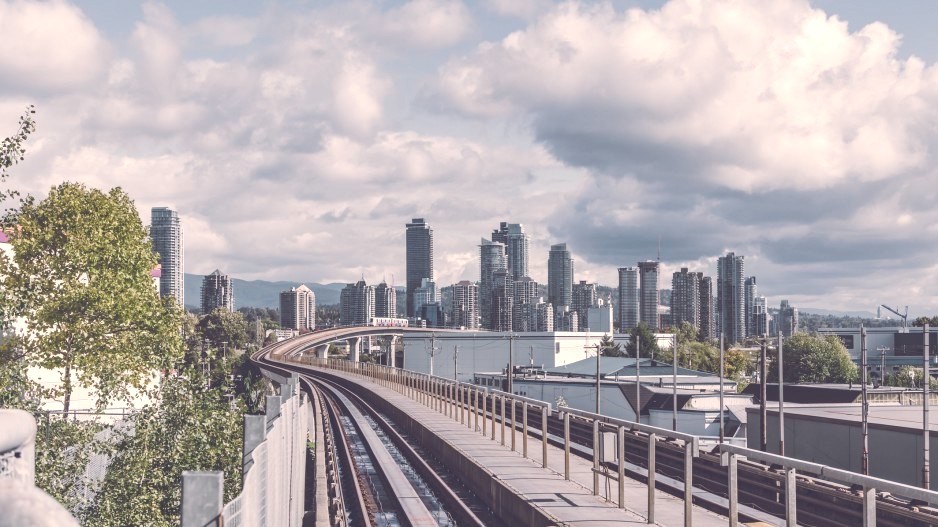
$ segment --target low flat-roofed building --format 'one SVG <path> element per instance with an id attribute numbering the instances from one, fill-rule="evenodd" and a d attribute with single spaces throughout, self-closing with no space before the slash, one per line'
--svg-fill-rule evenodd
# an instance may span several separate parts
<path id="1" fill-rule="evenodd" d="M 874 378 L 881 378 L 881 370 L 885 369 L 886 375 L 891 375 L 904 365 L 909 365 L 921 368 L 923 351 L 923 327 L 872 327 L 866 328 L 867 360 L 871 374 Z M 861 352 L 861 343 L 860 328 L 818 328 L 818 334 L 822 336 L 831 335 L 837 336 L 845 346 L 854 362 L 859 364 Z M 929 352 L 932 358 L 932 367 L 936 366 L 938 359 L 938 328 L 929 328 Z"/>
<path id="2" fill-rule="evenodd" d="M 861 426 L 861 404 L 800 405 L 785 403 L 785 456 L 861 473 L 861 465 L 863 444 Z M 916 486 L 921 484 L 923 460 L 922 407 L 917 404 L 907 405 L 889 404 L 879 405 L 871 404 L 869 408 L 868 433 L 870 475 L 876 477 Z M 770 403 L 767 409 L 767 450 L 774 453 L 778 452 L 779 429 L 778 407 Z M 759 406 L 747 407 L 748 448 L 759 449 L 761 416 Z M 929 432 L 932 467 L 938 460 L 938 418 L 930 422 Z M 930 488 L 938 491 L 938 471 L 932 470 Z M 933 415 L 938 409 L 934 404 L 930 408 Z M 788 384 L 784 396 L 788 401 Z"/>

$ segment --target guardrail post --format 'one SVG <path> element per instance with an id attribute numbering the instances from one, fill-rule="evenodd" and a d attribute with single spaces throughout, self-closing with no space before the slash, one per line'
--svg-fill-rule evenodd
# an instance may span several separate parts
<path id="1" fill-rule="evenodd" d="M 693 522 L 692 510 L 693 502 L 693 451 L 694 443 L 690 441 L 685 441 L 684 456 L 684 523 L 685 527 L 691 527 Z"/>
<path id="2" fill-rule="evenodd" d="M 796 470 L 793 468 L 785 468 L 785 518 L 787 527 L 795 527 L 797 520 L 796 487 Z"/>
<path id="3" fill-rule="evenodd" d="M 464 405 L 464 402 L 468 402 L 468 394 L 464 390 L 463 386 L 458 386 L 458 398 L 459 402 L 458 406 L 460 423 L 465 425 L 466 417 L 466 405 Z"/>
<path id="4" fill-rule="evenodd" d="M 522 439 L 522 449 L 523 457 L 526 458 L 528 457 L 528 403 L 523 401 L 522 406 L 522 424 L 523 428 Z"/>
<path id="5" fill-rule="evenodd" d="M 469 419 L 471 421 L 467 425 L 475 431 L 479 430 L 478 429 L 478 389 L 476 388 L 471 388 L 472 398 L 472 414 Z M 474 419 L 474 426 L 472 423 Z"/>
<path id="6" fill-rule="evenodd" d="M 505 447 L 506 441 L 506 397 L 502 395 L 501 400 L 501 445 Z"/>
<path id="7" fill-rule="evenodd" d="M 618 430 L 618 502 L 619 508 L 624 509 L 625 507 L 625 485 L 624 481 L 625 477 L 625 427 L 619 425 Z"/>
<path id="8" fill-rule="evenodd" d="M 516 408 L 517 406 L 516 401 L 513 397 L 511 400 L 511 450 L 516 452 Z"/>
<path id="9" fill-rule="evenodd" d="M 600 437 L 599 428 L 600 422 L 594 418 L 593 423 L 593 440 L 592 444 L 593 456 L 593 495 L 599 495 L 599 477 L 600 455 Z"/>
<path id="10" fill-rule="evenodd" d="M 488 404 L 489 395 L 485 393 L 482 398 L 482 422 L 483 420 L 482 429 L 482 433 L 483 437 L 487 436 L 487 431 L 486 431 L 488 420 L 487 414 Z M 492 438 L 494 441 L 494 431 L 492 434 Z M 493 431 L 494 429 L 494 420 L 493 422 Z"/>
<path id="11" fill-rule="evenodd" d="M 548 407 L 544 406 L 541 411 L 542 437 L 542 468 L 548 468 L 548 421 L 547 423 L 548 415 Z"/>
<path id="12" fill-rule="evenodd" d="M 650 433 L 648 436 L 647 473 L 647 504 L 648 508 L 647 523 L 651 524 L 655 523 L 655 496 L 656 462 L 656 434 Z"/>
<path id="13" fill-rule="evenodd" d="M 727 476 L 728 500 L 728 511 L 729 527 L 738 527 L 738 481 L 737 462 L 736 455 L 730 452 L 721 452 L 721 465 L 728 467 Z"/>
<path id="14" fill-rule="evenodd" d="M 876 527 L 876 489 L 872 487 L 864 487 L 863 492 L 863 527 Z"/>
<path id="15" fill-rule="evenodd" d="M 563 420 L 564 438 L 564 470 L 565 480 L 570 480 L 570 415 L 568 412 L 564 412 Z"/>

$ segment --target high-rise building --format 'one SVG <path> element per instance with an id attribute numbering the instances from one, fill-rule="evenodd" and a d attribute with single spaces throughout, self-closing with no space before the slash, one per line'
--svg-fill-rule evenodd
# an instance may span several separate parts
<path id="1" fill-rule="evenodd" d="M 752 314 L 750 320 L 750 325 L 747 326 L 751 336 L 758 337 L 769 335 L 769 319 L 768 315 L 766 297 L 762 296 L 753 298 Z"/>
<path id="2" fill-rule="evenodd" d="M 619 324 L 620 332 L 628 332 L 639 324 L 640 316 L 640 301 L 639 278 L 639 271 L 637 267 L 623 267 L 618 269 L 618 302 Z"/>
<path id="3" fill-rule="evenodd" d="M 493 275 L 494 286 L 492 292 L 492 330 L 497 331 L 512 331 L 513 327 L 514 293 L 514 282 L 511 277 L 510 272 L 506 269 L 498 269 Z"/>
<path id="4" fill-rule="evenodd" d="M 459 282 L 453 286 L 454 290 L 454 305 L 453 314 L 455 327 L 463 327 L 467 329 L 477 329 L 479 325 L 478 302 L 478 286 L 474 283 L 467 280 Z"/>
<path id="5" fill-rule="evenodd" d="M 579 323 L 577 313 L 568 306 L 563 306 L 554 309 L 554 327 L 555 331 L 570 332 L 579 332 Z"/>
<path id="6" fill-rule="evenodd" d="M 572 286 L 572 309 L 577 312 L 578 319 L 578 323 L 580 330 L 593 329 L 588 318 L 589 309 L 597 306 L 596 284 L 588 283 L 584 280 L 582 280 Z"/>
<path id="7" fill-rule="evenodd" d="M 435 282 L 425 278 L 421 282 L 421 286 L 414 291 L 414 309 L 418 318 L 422 318 L 421 311 L 422 306 L 428 304 L 439 304 L 439 297 Z"/>
<path id="8" fill-rule="evenodd" d="M 221 307 L 233 312 L 233 291 L 232 282 L 229 276 L 220 272 L 217 268 L 213 273 L 204 277 L 201 287 L 201 311 L 203 315 L 207 315 L 217 308 Z"/>
<path id="9" fill-rule="evenodd" d="M 406 224 L 406 314 L 408 318 L 416 315 L 414 299 L 415 290 L 420 287 L 422 279 L 434 280 L 433 250 L 433 231 L 423 218 L 413 218 L 411 223 Z"/>
<path id="10" fill-rule="evenodd" d="M 528 252 L 529 243 L 522 224 L 514 224 L 501 221 L 499 229 L 493 231 L 491 238 L 493 242 L 499 242 L 504 244 L 506 249 L 508 266 L 512 279 L 517 280 L 527 276 L 529 267 L 528 262 Z"/>
<path id="11" fill-rule="evenodd" d="M 670 301 L 671 305 L 671 322 L 676 329 L 684 322 L 690 323 L 695 329 L 700 330 L 701 299 L 700 294 L 700 282 L 703 277 L 703 273 L 697 272 L 688 272 L 688 268 L 684 267 L 678 272 L 674 272 L 672 276 L 672 288 Z"/>
<path id="12" fill-rule="evenodd" d="M 160 285 L 160 293 L 162 297 L 173 296 L 180 306 L 184 306 L 184 241 L 183 230 L 177 212 L 165 207 L 154 207 L 151 211 L 150 237 L 152 242 L 153 249 L 158 255 L 161 268 Z"/>
<path id="13" fill-rule="evenodd" d="M 744 258 L 731 252 L 718 259 L 717 308 L 719 316 L 720 331 L 728 343 L 737 343 L 743 341 L 746 335 L 745 290 L 744 280 L 745 274 Z"/>
<path id="14" fill-rule="evenodd" d="M 543 301 L 543 299 L 539 299 L 538 303 L 535 305 L 536 317 L 536 321 L 534 331 L 543 332 L 554 332 L 554 314 L 552 304 Z"/>
<path id="15" fill-rule="evenodd" d="M 363 279 L 353 284 L 350 283 L 340 291 L 340 316 L 341 324 L 346 326 L 351 325 L 368 325 L 375 316 L 375 300 L 376 296 L 374 286 L 367 285 Z"/>
<path id="16" fill-rule="evenodd" d="M 560 311 L 561 306 L 572 306 L 572 290 L 574 270 L 574 262 L 566 243 L 551 245 L 548 262 L 548 302 L 553 305 L 556 313 Z"/>
<path id="17" fill-rule="evenodd" d="M 699 334 L 700 338 L 706 341 L 713 340 L 716 336 L 716 328 L 715 307 L 713 293 L 713 281 L 711 277 L 707 276 L 702 276 L 700 280 L 699 301 L 700 299 L 700 325 Z"/>
<path id="18" fill-rule="evenodd" d="M 760 336 L 761 334 L 757 332 L 753 321 L 754 307 L 755 299 L 758 295 L 757 281 L 755 276 L 745 277 L 744 288 L 745 292 L 744 305 L 747 328 L 746 333 L 747 337 Z"/>
<path id="19" fill-rule="evenodd" d="M 780 309 L 777 315 L 777 331 L 785 337 L 789 337 L 798 330 L 799 322 L 799 316 L 798 309 L 790 305 L 789 300 L 781 300 Z"/>
<path id="20" fill-rule="evenodd" d="M 397 318 L 397 312 L 396 291 L 394 287 L 387 284 L 386 281 L 382 281 L 379 285 L 375 287 L 375 317 L 382 318 Z"/>
<path id="21" fill-rule="evenodd" d="M 538 283 L 530 277 L 525 276 L 515 280 L 513 285 L 514 297 L 513 331 L 523 332 L 534 331 L 534 325 L 532 322 L 536 314 L 534 307 L 538 297 Z"/>
<path id="22" fill-rule="evenodd" d="M 658 316 L 659 296 L 658 282 L 659 270 L 659 261 L 644 261 L 638 262 L 639 276 L 640 298 L 640 322 L 645 323 L 648 327 L 654 331 L 659 329 L 660 325 Z"/>
<path id="23" fill-rule="evenodd" d="M 505 247 L 503 243 L 482 239 L 480 243 L 480 271 L 479 294 L 479 306 L 482 328 L 487 329 L 494 329 L 494 304 L 495 274 L 500 271 L 508 271 Z"/>
<path id="24" fill-rule="evenodd" d="M 315 294 L 305 284 L 280 293 L 280 324 L 283 329 L 311 330 L 315 329 L 316 317 L 316 305 Z"/>

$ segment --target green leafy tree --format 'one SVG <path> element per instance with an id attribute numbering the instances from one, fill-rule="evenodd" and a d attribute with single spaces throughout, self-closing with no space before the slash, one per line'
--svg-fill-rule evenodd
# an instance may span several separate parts
<path id="1" fill-rule="evenodd" d="M 698 341 L 698 330 L 690 323 L 684 320 L 675 330 L 675 332 L 677 339 L 679 345 L 689 344 Z"/>
<path id="2" fill-rule="evenodd" d="M 922 327 L 926 324 L 929 324 L 930 327 L 938 327 L 938 315 L 932 317 L 922 316 L 915 319 L 912 323 L 913 326 L 918 327 Z"/>
<path id="3" fill-rule="evenodd" d="M 217 308 L 207 315 L 202 317 L 197 324 L 197 329 L 204 339 L 206 339 L 218 357 L 225 350 L 230 353 L 244 348 L 248 339 L 248 326 L 244 315 L 240 312 L 231 312 L 224 308 Z"/>
<path id="4" fill-rule="evenodd" d="M 857 367 L 852 361 L 848 352 L 839 339 L 835 336 L 820 337 L 798 332 L 784 341 L 784 382 L 833 383 L 855 382 L 858 378 Z M 778 377 L 777 360 L 773 360 L 769 366 L 768 379 L 777 381 Z"/>
<path id="5" fill-rule="evenodd" d="M 28 199 L 17 213 L 17 228 L 10 232 L 13 256 L 0 255 L 0 280 L 8 315 L 24 317 L 28 330 L 17 336 L 16 343 L 28 364 L 61 371 L 61 395 L 65 412 L 69 412 L 73 390 L 76 385 L 95 388 L 98 406 L 129 397 L 130 388 L 142 389 L 158 369 L 169 367 L 181 350 L 178 327 L 179 313 L 170 301 L 162 302 L 153 288 L 150 273 L 157 261 L 132 200 L 121 190 L 116 188 L 106 193 L 73 183 L 65 183 L 51 189 L 47 198 L 37 203 Z"/>
<path id="6" fill-rule="evenodd" d="M 622 344 L 614 342 L 613 336 L 605 335 L 601 339 L 599 345 L 603 356 L 616 357 L 623 357 L 625 354 L 622 349 Z"/>
<path id="7" fill-rule="evenodd" d="M 648 325 L 643 322 L 632 328 L 630 335 L 630 342 L 627 348 L 630 356 L 636 357 L 636 342 L 640 345 L 639 353 L 642 358 L 652 357 L 657 358 L 661 352 L 659 348 L 653 332 Z"/>
<path id="8" fill-rule="evenodd" d="M 19 119 L 19 125 L 15 134 L 0 141 L 0 183 L 5 183 L 9 176 L 9 169 L 23 160 L 26 152 L 25 145 L 28 138 L 36 129 L 36 124 L 34 118 L 35 110 L 34 106 L 29 105 Z M 15 197 L 20 194 L 14 189 L 0 190 L 0 201 Z M 12 216 L 8 215 L 5 222 L 6 226 L 12 226 Z"/>
<path id="9" fill-rule="evenodd" d="M 113 527 L 129 525 L 178 526 L 181 497 L 181 473 L 186 470 L 224 470 L 225 503 L 234 498 L 241 490 L 241 468 L 242 416 L 244 408 L 237 399 L 230 403 L 232 386 L 226 385 L 212 387 L 200 369 L 192 367 L 164 379 L 155 402 L 131 416 L 131 426 L 119 438 L 109 468 L 92 505 L 83 515 L 83 525 L 90 527 Z"/>

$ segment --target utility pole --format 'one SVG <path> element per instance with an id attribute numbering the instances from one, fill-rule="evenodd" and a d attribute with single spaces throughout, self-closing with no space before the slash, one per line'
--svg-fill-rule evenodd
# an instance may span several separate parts
<path id="1" fill-rule="evenodd" d="M 766 359 L 768 344 L 768 338 L 762 338 L 762 351 L 760 359 L 760 448 L 763 453 L 767 451 L 767 384 L 767 363 Z"/>
<path id="2" fill-rule="evenodd" d="M 673 373 L 672 386 L 672 427 L 673 431 L 677 432 L 677 384 L 676 380 L 677 376 L 677 334 L 672 334 L 672 349 L 673 361 L 672 368 Z"/>
<path id="3" fill-rule="evenodd" d="M 429 375 L 433 377 L 434 369 L 434 357 L 436 353 L 435 337 L 435 333 L 431 333 L 431 343 L 430 354 Z"/>
<path id="4" fill-rule="evenodd" d="M 595 413 L 600 416 L 600 408 L 601 369 L 600 357 L 601 353 L 601 348 L 599 344 L 592 345 L 588 345 L 584 346 L 584 349 L 594 348 L 596 352 L 596 368 L 595 385 L 596 389 L 595 402 Z"/>
<path id="5" fill-rule="evenodd" d="M 636 355 L 635 359 L 636 373 L 636 420 L 640 425 L 641 421 L 641 398 L 640 387 L 641 383 L 640 368 L 640 339 L 636 338 L 635 345 Z"/>
<path id="6" fill-rule="evenodd" d="M 876 349 L 880 352 L 881 358 L 880 383 L 880 384 L 885 386 L 885 375 L 886 377 L 885 368 L 885 359 L 886 353 L 890 348 L 885 346 L 881 346 Z"/>
<path id="7" fill-rule="evenodd" d="M 724 359 L 724 336 L 721 332 L 720 337 L 719 375 L 720 381 L 719 397 L 720 411 L 719 441 L 722 445 L 724 441 L 724 412 L 725 408 L 724 403 L 724 376 L 725 372 Z"/>
<path id="8" fill-rule="evenodd" d="M 454 380 L 458 380 L 458 345 L 454 345 Z"/>
<path id="9" fill-rule="evenodd" d="M 929 402 L 930 374 L 929 326 L 926 322 L 923 329 L 923 432 L 923 488 L 930 489 L 930 444 Z"/>
<path id="10" fill-rule="evenodd" d="M 860 328 L 861 352 L 861 424 L 862 444 L 861 471 L 863 475 L 869 475 L 869 451 L 868 428 L 868 409 L 869 411 L 867 392 L 867 374 L 868 370 L 867 359 L 867 352 L 866 329 L 861 323 Z"/>
<path id="11" fill-rule="evenodd" d="M 784 414 L 784 379 L 783 372 L 784 368 L 783 341 L 783 335 L 778 334 L 778 353 L 777 357 L 778 363 L 779 391 L 779 400 L 778 404 L 779 416 L 779 455 L 785 456 L 785 437 Z"/>

